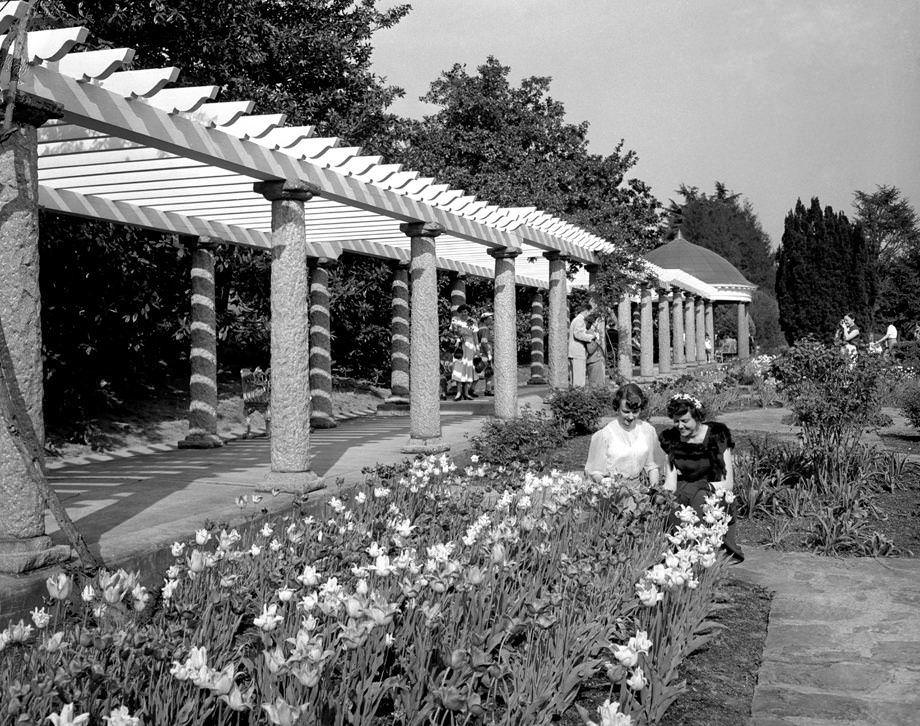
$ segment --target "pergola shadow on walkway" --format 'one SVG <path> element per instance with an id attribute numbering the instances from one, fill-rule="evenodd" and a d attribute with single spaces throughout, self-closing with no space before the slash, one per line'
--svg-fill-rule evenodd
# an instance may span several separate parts
<path id="1" fill-rule="evenodd" d="M 312 127 L 285 127 L 283 114 L 254 114 L 251 101 L 214 101 L 218 87 L 175 87 L 180 69 L 137 67 L 132 49 L 82 50 L 90 33 L 81 27 L 18 33 L 30 5 L 19 1 L 0 4 L 0 31 L 17 35 L 11 51 L 23 60 L 14 88 L 4 90 L 3 111 L 11 110 L 12 125 L 0 149 L 0 181 L 4 194 L 0 231 L 0 313 L 23 419 L 31 418 L 40 449 L 43 437 L 38 208 L 184 235 L 191 246 L 191 400 L 186 447 L 220 447 L 216 432 L 217 358 L 214 243 L 259 247 L 271 253 L 271 462 L 261 486 L 302 493 L 319 486 L 310 431 L 331 423 L 331 361 L 329 351 L 329 268 L 343 251 L 386 259 L 393 265 L 391 406 L 409 408 L 408 435 L 397 446 L 407 452 L 435 452 L 444 446 L 438 395 L 440 371 L 436 273 L 439 268 L 458 274 L 454 292 L 462 300 L 462 274 L 494 279 L 494 415 L 510 419 L 517 414 L 516 287 L 531 288 L 533 381 L 567 387 L 568 266 L 581 266 L 571 284 L 586 284 L 602 253 L 614 249 L 608 241 L 533 207 L 503 208 L 352 147 L 342 147 L 337 139 L 315 137 Z M 20 571 L 52 558 L 41 498 L 5 429 L 0 431 L 0 571 Z M 669 299 L 715 300 L 720 291 L 686 273 L 648 265 L 650 276 L 657 280 L 659 309 L 669 319 Z M 543 290 L 548 289 L 548 361 L 544 360 Z M 674 363 L 686 343 L 674 333 Z M 665 335 L 662 360 L 670 360 L 670 337 Z"/>

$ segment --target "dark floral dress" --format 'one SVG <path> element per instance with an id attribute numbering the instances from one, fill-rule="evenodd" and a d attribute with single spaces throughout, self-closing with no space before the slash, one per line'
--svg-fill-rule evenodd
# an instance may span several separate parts
<path id="1" fill-rule="evenodd" d="M 735 447 L 729 428 L 720 422 L 706 422 L 707 432 L 702 443 L 693 443 L 682 440 L 676 426 L 660 432 L 659 440 L 671 466 L 678 471 L 676 498 L 679 505 L 691 506 L 702 519 L 705 498 L 714 491 L 712 482 L 724 480 L 726 473 L 723 453 Z M 737 559 L 742 560 L 743 554 L 736 541 L 734 507 L 730 506 L 731 521 L 722 546 Z"/>

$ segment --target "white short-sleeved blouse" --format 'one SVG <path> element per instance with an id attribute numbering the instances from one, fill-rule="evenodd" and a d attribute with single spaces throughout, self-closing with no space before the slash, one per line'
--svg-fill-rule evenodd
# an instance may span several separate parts
<path id="1" fill-rule="evenodd" d="M 592 436 L 584 471 L 589 475 L 611 476 L 618 475 L 631 480 L 637 479 L 643 471 L 649 471 L 659 468 L 655 458 L 657 435 L 653 426 L 645 421 L 637 421 L 635 427 L 631 430 L 624 429 L 616 418 Z"/>

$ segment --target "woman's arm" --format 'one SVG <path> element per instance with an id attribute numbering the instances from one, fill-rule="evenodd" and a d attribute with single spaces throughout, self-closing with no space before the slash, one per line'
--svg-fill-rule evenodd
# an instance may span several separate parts
<path id="1" fill-rule="evenodd" d="M 607 443 L 605 430 L 603 429 L 594 434 L 591 439 L 589 450 L 585 466 L 585 473 L 595 481 L 599 482 L 606 474 L 606 453 Z"/>
<path id="2" fill-rule="evenodd" d="M 665 466 L 666 471 L 663 488 L 667 491 L 674 492 L 676 491 L 678 474 L 677 470 L 668 461 Z"/>
<path id="3" fill-rule="evenodd" d="M 859 329 L 855 327 L 844 332 L 844 341 L 849 342 L 855 338 L 859 335 Z"/>

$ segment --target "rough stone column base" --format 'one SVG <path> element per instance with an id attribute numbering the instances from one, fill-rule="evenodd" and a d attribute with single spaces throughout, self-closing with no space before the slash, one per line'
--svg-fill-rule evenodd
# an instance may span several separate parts
<path id="1" fill-rule="evenodd" d="M 338 424 L 335 419 L 325 414 L 314 414 L 310 420 L 311 427 L 315 429 L 327 429 L 336 428 Z"/>
<path id="2" fill-rule="evenodd" d="M 441 437 L 422 439 L 410 437 L 408 445 L 401 449 L 402 453 L 413 454 L 421 454 L 425 455 L 442 453 L 449 450 L 450 446 L 443 443 Z"/>
<path id="3" fill-rule="evenodd" d="M 547 385 L 548 381 L 542 376 L 533 376 L 527 381 L 527 385 Z"/>
<path id="4" fill-rule="evenodd" d="M 408 398 L 391 396 L 377 407 L 377 416 L 408 416 L 410 412 L 410 406 Z"/>
<path id="5" fill-rule="evenodd" d="M 283 492 L 297 494 L 304 494 L 322 489 L 324 485 L 324 480 L 311 470 L 299 472 L 283 472 L 271 471 L 265 480 L 256 486 L 256 491 L 268 491 L 279 490 Z"/>
<path id="6" fill-rule="evenodd" d="M 70 545 L 53 545 L 49 536 L 42 535 L 26 539 L 6 539 L 0 540 L 0 573 L 17 574 L 64 562 L 72 558 L 73 554 Z"/>
<path id="7" fill-rule="evenodd" d="M 196 433 L 191 433 L 178 442 L 178 448 L 183 449 L 206 449 L 217 448 L 223 446 L 224 442 L 218 435 L 204 432 L 198 432 Z"/>

